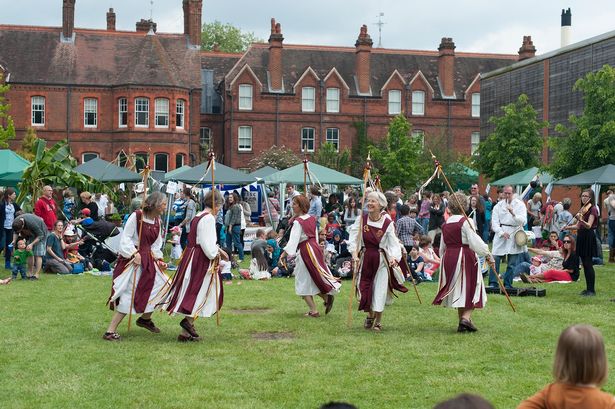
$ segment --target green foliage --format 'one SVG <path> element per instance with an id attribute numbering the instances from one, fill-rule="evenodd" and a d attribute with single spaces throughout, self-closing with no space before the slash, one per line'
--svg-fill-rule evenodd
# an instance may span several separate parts
<path id="1" fill-rule="evenodd" d="M 55 187 L 71 187 L 81 191 L 99 192 L 108 194 L 111 199 L 115 200 L 115 192 L 109 185 L 96 181 L 73 170 L 77 165 L 77 161 L 72 157 L 70 148 L 67 141 L 60 141 L 47 150 L 45 140 L 37 139 L 34 143 L 32 149 L 33 159 L 29 167 L 24 170 L 22 181 L 18 186 L 19 194 L 16 202 L 23 203 L 26 209 L 32 206 L 33 200 L 41 195 L 43 186 L 48 185 Z"/>
<path id="2" fill-rule="evenodd" d="M 365 122 L 357 120 L 351 125 L 355 128 L 356 134 L 356 139 L 352 145 L 351 156 L 351 170 L 350 168 L 351 175 L 362 179 L 365 162 L 369 152 L 370 145 L 374 144 L 367 134 L 368 126 Z"/>
<path id="3" fill-rule="evenodd" d="M 312 160 L 313 162 L 338 171 L 344 173 L 348 172 L 351 163 L 350 158 L 350 150 L 345 149 L 339 152 L 332 143 L 326 142 L 320 146 L 318 150 L 314 154 Z"/>
<path id="4" fill-rule="evenodd" d="M 207 23 L 203 24 L 201 38 L 202 36 L 202 50 L 213 50 L 216 43 L 219 47 L 220 51 L 231 53 L 240 53 L 246 51 L 249 45 L 254 42 L 264 42 L 264 40 L 256 37 L 253 32 L 244 33 L 238 28 L 228 23 L 224 24 L 217 20 L 211 23 Z"/>
<path id="5" fill-rule="evenodd" d="M 21 149 L 16 152 L 27 160 L 31 162 L 35 157 L 33 150 L 35 144 L 38 139 L 36 133 L 34 129 L 29 126 L 22 142 Z"/>
<path id="6" fill-rule="evenodd" d="M 272 147 L 262 152 L 256 157 L 251 160 L 248 165 L 253 171 L 261 168 L 265 166 L 270 166 L 279 170 L 283 170 L 298 164 L 302 161 L 291 149 L 284 146 L 285 145 L 279 146 L 273 145 Z"/>
<path id="7" fill-rule="evenodd" d="M 388 132 L 386 137 L 382 143 L 376 146 L 370 146 L 371 153 L 374 160 L 374 173 L 379 174 L 384 189 L 399 185 L 406 190 L 415 188 L 423 179 L 424 167 L 421 166 L 421 158 L 423 151 L 421 144 L 421 139 L 410 137 L 411 125 L 403 115 L 398 115 L 390 121 Z"/>
<path id="8" fill-rule="evenodd" d="M 5 149 L 9 147 L 8 141 L 15 138 L 15 132 L 14 123 L 12 117 L 9 115 L 10 105 L 6 103 L 6 99 L 5 94 L 10 89 L 10 85 L 4 84 L 3 75 L 4 74 L 0 73 L 0 148 Z"/>
<path id="9" fill-rule="evenodd" d="M 561 124 L 556 125 L 556 131 L 563 135 L 550 138 L 550 144 L 554 149 L 554 157 L 550 167 L 554 176 L 560 178 L 567 177 L 608 164 L 615 163 L 615 68 L 605 64 L 602 69 L 594 73 L 590 73 L 576 82 L 573 90 L 583 92 L 585 104 L 582 116 L 571 115 L 569 119 L 570 127 L 568 128 Z"/>
<path id="10" fill-rule="evenodd" d="M 521 94 L 516 102 L 508 104 L 502 108 L 503 115 L 498 117 L 492 117 L 488 120 L 495 125 L 495 131 L 480 143 L 475 159 L 475 163 L 480 171 L 492 179 L 498 179 L 520 171 L 527 168 L 540 165 L 540 155 L 543 144 L 541 133 L 542 128 L 547 127 L 549 123 L 537 120 L 537 113 L 530 103 L 526 94 Z"/>

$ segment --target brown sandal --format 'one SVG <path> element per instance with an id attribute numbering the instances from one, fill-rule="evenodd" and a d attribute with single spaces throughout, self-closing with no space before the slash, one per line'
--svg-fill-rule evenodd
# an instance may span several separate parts
<path id="1" fill-rule="evenodd" d="M 382 331 L 382 327 L 381 323 L 377 323 L 373 326 L 372 330 L 378 332 Z"/>
<path id="2" fill-rule="evenodd" d="M 310 311 L 306 313 L 305 312 L 304 316 L 309 317 L 316 318 L 320 317 L 320 313 L 317 311 L 314 312 Z"/>
<path id="3" fill-rule="evenodd" d="M 197 342 L 201 340 L 201 338 L 199 337 L 195 337 L 191 335 L 188 335 L 180 334 L 177 339 L 179 343 L 180 342 Z"/>
<path id="4" fill-rule="evenodd" d="M 199 334 L 196 331 L 194 325 L 190 323 L 187 319 L 188 318 L 185 318 L 180 322 L 180 326 L 193 337 L 199 338 Z"/>
<path id="5" fill-rule="evenodd" d="M 140 316 L 136 321 L 136 325 L 138 326 L 146 329 L 153 333 L 160 333 L 160 329 L 156 327 L 152 320 L 150 319 L 144 319 Z"/>
<path id="6" fill-rule="evenodd" d="M 364 322 L 364 328 L 366 329 L 370 329 L 373 327 L 374 323 L 374 318 L 368 317 L 367 317 Z"/>
<path id="7" fill-rule="evenodd" d="M 121 337 L 118 333 L 114 332 L 105 332 L 102 338 L 105 340 L 110 341 L 120 341 L 121 339 Z"/>

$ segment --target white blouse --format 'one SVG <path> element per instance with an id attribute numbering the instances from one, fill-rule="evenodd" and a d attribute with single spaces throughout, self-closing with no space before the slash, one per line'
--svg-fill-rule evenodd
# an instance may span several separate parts
<path id="1" fill-rule="evenodd" d="M 215 224 L 215 219 L 213 215 L 209 214 L 199 220 L 197 227 L 197 233 L 196 237 L 197 243 L 201 248 L 206 256 L 210 259 L 214 259 L 219 253 L 219 248 L 216 242 L 217 238 Z M 203 211 L 198 213 L 196 217 L 199 217 L 205 212 Z"/>
<path id="2" fill-rule="evenodd" d="M 389 260 L 394 259 L 399 262 L 402 256 L 401 245 L 395 233 L 395 227 L 394 222 L 391 222 L 385 232 L 385 233 L 380 242 L 379 247 L 384 250 Z M 361 216 L 350 227 L 348 231 L 349 234 L 349 238 L 347 242 L 348 250 L 351 254 L 357 250 L 357 246 L 363 247 L 362 236 L 359 236 L 361 225 Z M 367 218 L 367 225 L 378 228 L 382 228 L 384 222 L 388 215 L 384 215 L 379 221 L 375 222 Z"/>
<path id="3" fill-rule="evenodd" d="M 120 237 L 119 252 L 122 257 L 129 259 L 137 252 L 139 241 L 139 227 L 137 222 L 136 213 L 133 212 L 128 219 Z M 161 250 L 163 243 L 163 238 L 159 231 L 158 237 L 151 247 L 151 251 L 156 259 L 160 259 L 164 256 Z M 156 220 L 147 218 L 142 214 L 142 222 L 150 224 L 154 224 Z"/>
<path id="4" fill-rule="evenodd" d="M 487 256 L 489 253 L 489 247 L 475 231 L 470 223 L 473 223 L 472 219 L 467 219 L 463 224 L 461 229 L 462 237 L 462 243 L 467 245 L 481 257 Z M 448 219 L 446 223 L 447 224 L 459 222 L 462 217 L 461 215 L 451 215 Z M 440 250 L 439 254 L 443 256 L 446 245 L 443 238 L 440 243 Z"/>
<path id="5" fill-rule="evenodd" d="M 296 255 L 299 243 L 307 239 L 307 236 L 304 232 L 302 227 L 296 219 L 293 224 L 288 243 L 284 248 L 284 251 L 291 257 Z M 306 220 L 311 217 L 308 213 L 298 217 L 302 219 L 302 220 Z M 318 241 L 318 230 L 316 226 L 315 232 L 315 236 Z"/>

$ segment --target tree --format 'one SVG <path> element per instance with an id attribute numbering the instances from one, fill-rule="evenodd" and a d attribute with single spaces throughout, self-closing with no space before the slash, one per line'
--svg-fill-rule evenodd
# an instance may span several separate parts
<path id="1" fill-rule="evenodd" d="M 480 143 L 475 159 L 475 163 L 480 171 L 492 179 L 498 179 L 515 173 L 521 170 L 540 164 L 540 153 L 543 145 L 541 133 L 542 128 L 548 126 L 548 122 L 538 121 L 536 111 L 529 102 L 528 98 L 525 94 L 521 94 L 516 102 L 508 104 L 502 108 L 503 115 L 498 117 L 492 117 L 488 120 L 495 125 L 495 131 Z"/>
<path id="2" fill-rule="evenodd" d="M 262 152 L 248 163 L 249 167 L 253 170 L 259 169 L 265 166 L 270 166 L 279 170 L 282 170 L 293 166 L 301 162 L 301 160 L 291 149 L 284 146 L 279 146 L 274 145 L 267 150 Z"/>
<path id="3" fill-rule="evenodd" d="M 15 137 L 15 132 L 14 123 L 12 117 L 9 115 L 10 105 L 6 103 L 6 99 L 5 94 L 10 89 L 10 85 L 4 83 L 3 75 L 4 74 L 0 73 L 0 148 L 4 149 L 9 147 L 8 141 Z"/>
<path id="4" fill-rule="evenodd" d="M 370 146 L 371 153 L 374 160 L 374 173 L 379 174 L 381 179 L 382 184 L 385 189 L 398 185 L 405 189 L 414 189 L 422 179 L 421 162 L 420 158 L 423 153 L 421 139 L 410 137 L 411 125 L 403 115 L 399 115 L 391 120 L 385 140 L 378 146 Z"/>
<path id="5" fill-rule="evenodd" d="M 21 149 L 16 152 L 27 160 L 30 161 L 34 160 L 35 156 L 33 149 L 35 144 L 38 139 L 36 133 L 36 132 L 33 128 L 29 127 L 27 130 L 23 140 L 22 141 Z"/>
<path id="6" fill-rule="evenodd" d="M 344 173 L 348 171 L 351 163 L 350 158 L 350 152 L 347 148 L 340 152 L 332 143 L 326 142 L 319 147 L 319 148 L 315 153 L 312 159 L 313 162 L 321 165 Z"/>
<path id="7" fill-rule="evenodd" d="M 568 128 L 561 124 L 556 125 L 556 131 L 562 134 L 562 136 L 550 138 L 550 145 L 554 150 L 554 156 L 550 169 L 555 177 L 561 178 L 570 176 L 608 164 L 615 163 L 615 69 L 606 64 L 602 69 L 594 73 L 590 73 L 576 82 L 573 90 L 583 92 L 585 107 L 581 116 L 571 115 L 569 119 L 570 127 Z"/>
<path id="8" fill-rule="evenodd" d="M 351 156 L 351 167 L 350 171 L 352 175 L 359 178 L 363 178 L 363 171 L 370 146 L 375 143 L 369 138 L 367 131 L 368 127 L 367 123 L 360 121 L 356 121 L 351 125 L 355 128 L 356 134 L 356 139 L 352 145 Z"/>
<path id="9" fill-rule="evenodd" d="M 202 50 L 213 50 L 215 45 L 218 45 L 220 51 L 231 53 L 240 53 L 245 51 L 252 42 L 264 42 L 264 40 L 256 37 L 253 32 L 244 33 L 238 28 L 228 23 L 224 24 L 216 20 L 211 23 L 207 23 L 203 24 L 201 38 L 202 36 Z"/>

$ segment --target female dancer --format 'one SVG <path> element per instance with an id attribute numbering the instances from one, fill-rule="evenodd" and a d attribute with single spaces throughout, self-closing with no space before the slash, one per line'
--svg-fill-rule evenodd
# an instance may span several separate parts
<path id="1" fill-rule="evenodd" d="M 395 234 L 394 224 L 390 217 L 383 212 L 387 206 L 386 196 L 379 192 L 370 192 L 367 197 L 367 207 L 368 213 L 364 215 L 351 226 L 349 232 L 348 249 L 352 254 L 359 255 L 360 248 L 360 257 L 354 261 L 359 263 L 359 267 L 357 281 L 358 285 L 359 309 L 367 313 L 363 328 L 378 331 L 382 330 L 381 320 L 386 302 L 391 300 L 392 290 L 407 292 L 407 290 L 403 285 L 403 279 L 399 283 L 399 278 L 394 276 L 392 267 L 398 263 L 402 256 L 401 245 Z"/>
<path id="2" fill-rule="evenodd" d="M 447 307 L 457 308 L 459 321 L 458 332 L 474 332 L 478 330 L 471 321 L 471 314 L 475 308 L 482 308 L 486 303 L 486 294 L 481 273 L 479 272 L 476 254 L 480 256 L 488 256 L 493 261 L 487 245 L 475 231 L 469 220 L 461 214 L 468 205 L 468 198 L 463 193 L 454 193 L 449 200 L 449 209 L 452 214 L 442 228 L 442 238 L 440 246 L 440 254 L 443 255 L 439 279 L 439 290 L 433 302 L 434 306 L 442 304 Z"/>
<path id="3" fill-rule="evenodd" d="M 151 319 L 155 306 L 151 301 L 167 283 L 168 277 L 162 272 L 167 267 L 163 260 L 161 248 L 163 243 L 160 215 L 165 212 L 167 204 L 166 196 L 160 192 L 154 192 L 145 199 L 142 209 L 137 210 L 130 215 L 120 238 L 120 257 L 113 272 L 113 279 L 112 292 L 108 302 L 111 309 L 116 311 L 102 339 L 110 341 L 119 341 L 122 337 L 116 332 L 118 325 L 128 313 L 142 314 L 135 324 L 154 333 L 160 332 Z"/>
<path id="4" fill-rule="evenodd" d="M 579 212 L 575 215 L 577 222 L 575 225 L 569 226 L 565 230 L 578 229 L 577 238 L 577 254 L 582 263 L 586 282 L 586 289 L 579 294 L 585 296 L 595 296 L 595 272 L 593 267 L 592 258 L 598 256 L 598 248 L 596 240 L 596 231 L 598 220 L 598 210 L 595 204 L 595 198 L 594 193 L 590 188 L 582 192 L 581 197 L 582 207 L 589 206 L 589 210 L 584 213 Z"/>
<path id="5" fill-rule="evenodd" d="M 310 309 L 305 315 L 316 318 L 320 316 L 314 302 L 313 295 L 319 295 L 325 302 L 325 314 L 330 313 L 334 300 L 334 295 L 338 293 L 341 285 L 337 278 L 332 275 L 324 260 L 322 250 L 318 243 L 317 222 L 316 218 L 307 214 L 311 204 L 304 195 L 297 195 L 292 200 L 292 208 L 294 215 L 289 241 L 280 257 L 299 255 L 296 260 L 295 275 L 295 288 L 296 294 L 302 297 Z"/>
<path id="6" fill-rule="evenodd" d="M 204 197 L 204 209 L 192 220 L 186 249 L 179 265 L 178 270 L 172 281 L 168 292 L 164 294 L 160 303 L 170 315 L 180 314 L 185 316 L 180 323 L 182 330 L 178 337 L 179 342 L 199 341 L 200 337 L 193 324 L 195 317 L 210 317 L 221 308 L 223 300 L 223 288 L 221 284 L 222 278 L 218 270 L 218 256 L 228 260 L 228 255 L 217 246 L 216 239 L 215 217 L 212 213 L 212 204 L 214 199 L 216 208 L 223 205 L 223 198 L 219 193 L 210 191 Z"/>

